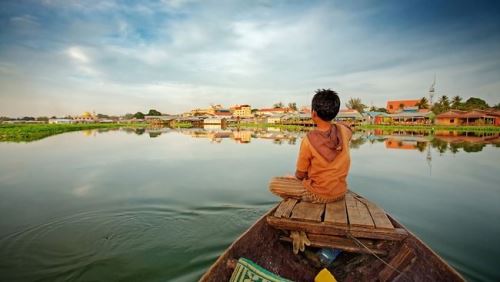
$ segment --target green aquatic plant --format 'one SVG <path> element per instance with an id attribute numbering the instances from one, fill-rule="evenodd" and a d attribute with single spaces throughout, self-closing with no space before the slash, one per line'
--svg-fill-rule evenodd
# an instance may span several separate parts
<path id="1" fill-rule="evenodd" d="M 133 127 L 144 126 L 144 124 L 125 124 L 113 123 L 111 124 L 0 124 L 0 142 L 30 142 L 42 139 L 50 136 L 67 132 L 84 130 L 95 129 L 103 130 L 108 129 L 117 129 L 121 127 Z"/>

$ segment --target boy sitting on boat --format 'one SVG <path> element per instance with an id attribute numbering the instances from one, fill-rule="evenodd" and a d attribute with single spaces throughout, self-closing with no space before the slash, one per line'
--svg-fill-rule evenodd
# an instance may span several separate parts
<path id="1" fill-rule="evenodd" d="M 270 191 L 274 194 L 283 198 L 292 198 L 315 203 L 327 203 L 343 199 L 347 189 L 346 178 L 348 174 L 350 165 L 349 142 L 352 136 L 351 128 L 343 124 L 330 122 L 337 116 L 340 106 L 340 100 L 336 92 L 329 89 L 317 90 L 312 100 L 312 119 L 317 128 L 311 131 L 303 138 L 298 156 L 295 177 L 276 177 L 271 180 Z"/>
<path id="2" fill-rule="evenodd" d="M 337 115 L 340 108 L 340 99 L 336 92 L 329 89 L 318 89 L 312 100 L 311 113 L 312 119 L 317 128 L 311 131 L 302 139 L 295 173 L 295 177 L 276 177 L 272 179 L 269 188 L 272 193 L 283 198 L 293 198 L 314 203 L 329 203 L 343 199 L 347 191 L 347 184 L 346 179 L 351 162 L 349 151 L 349 142 L 352 136 L 352 131 L 347 125 L 331 122 Z M 311 243 L 304 232 L 292 231 L 290 237 L 293 241 L 293 251 L 296 255 L 300 251 L 305 251 L 305 245 L 309 246 Z"/>

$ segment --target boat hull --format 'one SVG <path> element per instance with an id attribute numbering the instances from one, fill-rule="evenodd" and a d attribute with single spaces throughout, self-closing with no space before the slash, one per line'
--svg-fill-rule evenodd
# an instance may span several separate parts
<path id="1" fill-rule="evenodd" d="M 229 281 L 237 260 L 241 257 L 248 258 L 266 269 L 283 277 L 295 281 L 313 281 L 316 274 L 321 270 L 317 265 L 313 265 L 304 255 L 294 255 L 289 244 L 279 240 L 282 233 L 267 224 L 266 217 L 274 212 L 274 207 L 232 243 L 201 278 L 200 281 Z M 409 249 L 413 255 L 406 264 L 400 264 L 405 267 L 394 272 L 383 262 L 371 254 L 352 254 L 346 253 L 340 256 L 330 269 L 338 281 L 464 281 L 463 277 L 450 266 L 424 243 L 409 231 L 408 237 L 400 242 L 388 242 L 389 253 L 381 258 L 386 262 L 397 261 L 403 249 Z M 408 230 L 393 218 L 388 215 L 394 226 Z M 408 259 L 404 257 L 400 259 Z"/>

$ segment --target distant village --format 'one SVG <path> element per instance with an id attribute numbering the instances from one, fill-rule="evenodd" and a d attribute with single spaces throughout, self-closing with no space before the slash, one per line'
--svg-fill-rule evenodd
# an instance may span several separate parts
<path id="1" fill-rule="evenodd" d="M 84 123 L 146 123 L 159 126 L 166 126 L 187 125 L 191 127 L 202 127 L 208 125 L 230 126 L 236 124 L 290 125 L 305 126 L 313 126 L 310 107 L 297 107 L 295 103 L 284 104 L 280 102 L 268 108 L 252 108 L 249 104 L 236 105 L 226 108 L 221 105 L 212 105 L 206 108 L 197 108 L 181 114 L 170 115 L 162 113 L 153 109 L 145 114 L 139 112 L 122 116 L 110 116 L 88 112 L 73 117 L 31 118 L 14 119 L 2 118 L 2 123 L 38 123 L 61 124 Z M 447 97 L 443 95 L 436 103 L 432 104 L 425 98 L 410 100 L 395 100 L 387 101 L 385 108 L 368 107 L 361 103 L 360 99 L 351 99 L 346 103 L 347 109 L 341 109 L 335 120 L 349 123 L 355 125 L 363 124 L 380 125 L 435 125 L 459 126 L 463 125 L 480 126 L 500 126 L 500 111 L 497 106 L 491 107 L 483 100 L 473 97 L 462 103 L 461 97 L 454 97 L 450 102 Z"/>

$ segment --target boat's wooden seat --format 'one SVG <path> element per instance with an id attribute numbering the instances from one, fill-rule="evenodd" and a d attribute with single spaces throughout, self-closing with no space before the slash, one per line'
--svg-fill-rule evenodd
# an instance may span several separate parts
<path id="1" fill-rule="evenodd" d="M 305 231 L 313 246 L 322 247 L 333 247 L 349 251 L 365 253 L 374 252 L 380 254 L 385 254 L 385 250 L 379 244 L 381 240 L 399 241 L 407 237 L 407 231 L 401 228 L 395 228 L 385 212 L 375 204 L 348 190 L 344 200 L 325 204 L 316 204 L 293 199 L 285 199 L 278 206 L 267 218 L 268 224 L 278 229 L 289 231 Z M 284 235 L 281 239 L 285 241 L 291 241 Z"/>

